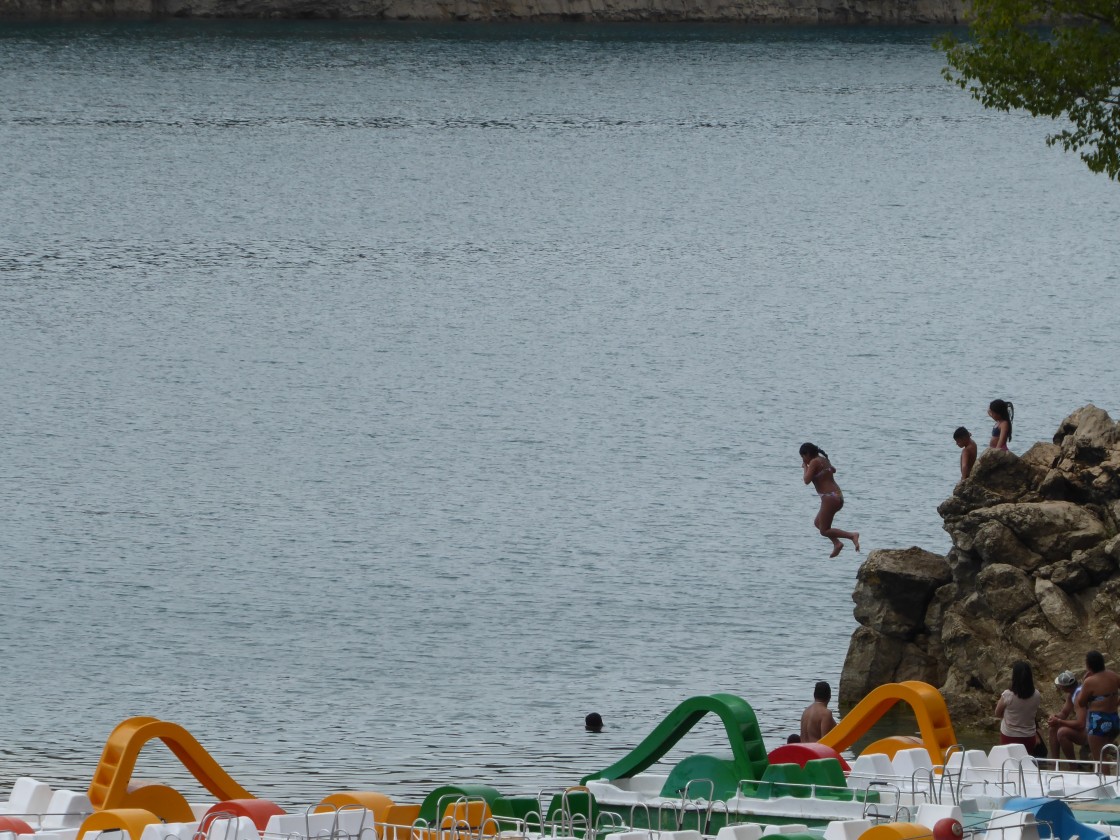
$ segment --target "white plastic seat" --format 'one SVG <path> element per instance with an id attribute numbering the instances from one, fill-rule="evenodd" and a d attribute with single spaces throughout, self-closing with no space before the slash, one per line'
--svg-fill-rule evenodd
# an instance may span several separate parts
<path id="1" fill-rule="evenodd" d="M 763 832 L 761 825 L 750 823 L 744 823 L 733 825 L 725 826 L 721 828 L 716 836 L 717 840 L 760 840 Z"/>
<path id="2" fill-rule="evenodd" d="M 989 756 L 982 750 L 975 749 L 964 752 L 965 766 L 978 769 L 991 767 Z"/>
<path id="3" fill-rule="evenodd" d="M 674 831 L 661 831 L 659 835 L 660 840 L 701 840 L 701 835 L 699 831 L 693 830 L 678 830 Z"/>
<path id="4" fill-rule="evenodd" d="M 79 828 L 86 817 L 93 813 L 93 808 L 87 794 L 69 790 L 61 789 L 55 791 L 49 800 L 41 822 L 41 830 L 46 831 L 68 828 Z"/>
<path id="5" fill-rule="evenodd" d="M 808 826 L 805 824 L 785 824 L 781 825 L 770 825 L 766 826 L 763 832 L 763 836 L 789 834 L 799 834 L 808 832 Z"/>
<path id="6" fill-rule="evenodd" d="M 1003 840 L 1040 840 L 1039 828 L 1034 814 L 1029 812 L 996 810 L 992 812 L 991 818 L 987 827 L 990 834 L 998 834 Z"/>
<path id="7" fill-rule="evenodd" d="M 851 774 L 856 775 L 878 777 L 888 777 L 894 775 L 894 769 L 891 760 L 885 753 L 871 753 L 859 756 L 851 765 Z"/>
<path id="8" fill-rule="evenodd" d="M 960 806 L 943 804 L 923 803 L 918 806 L 914 821 L 915 822 L 928 828 L 933 829 L 939 820 L 947 818 L 954 819 L 960 822 L 964 816 Z"/>
<path id="9" fill-rule="evenodd" d="M 905 780 L 911 779 L 918 770 L 927 771 L 932 770 L 933 764 L 928 752 L 923 748 L 913 748 L 898 751 L 895 755 L 892 764 L 895 775 Z"/>
<path id="10" fill-rule="evenodd" d="M 307 837 L 314 837 L 320 832 L 329 832 L 335 826 L 336 814 L 335 810 L 327 812 L 307 814 L 303 813 L 285 814 L 278 814 L 270 817 L 264 831 L 265 835 L 279 835 L 284 836 L 297 835 Z"/>
<path id="11" fill-rule="evenodd" d="M 370 840 L 369 832 L 374 829 L 375 822 L 373 813 L 367 809 L 348 807 L 320 813 L 310 813 L 280 814 L 271 816 L 264 830 L 264 835 L 279 835 L 285 837 L 296 835 L 307 837 L 313 837 L 332 832 L 336 829 L 346 834 L 357 835 L 366 832 L 365 840 Z"/>
<path id="12" fill-rule="evenodd" d="M 824 831 L 824 840 L 856 840 L 872 826 L 872 821 L 863 819 L 854 819 L 852 820 L 834 820 L 829 822 Z"/>
<path id="13" fill-rule="evenodd" d="M 247 817 L 239 817 L 235 819 L 227 818 L 215 818 L 207 826 L 206 840 L 260 840 L 260 835 L 253 821 Z"/>
<path id="14" fill-rule="evenodd" d="M 145 826 L 141 836 L 140 840 L 190 840 L 198 829 L 200 822 L 191 822 L 187 823 L 158 823 Z"/>
<path id="15" fill-rule="evenodd" d="M 885 781 L 894 777 L 894 770 L 890 759 L 887 755 L 880 753 L 868 753 L 858 757 L 850 765 L 851 769 L 847 775 L 849 788 L 857 790 L 867 789 L 871 783 L 877 780 Z"/>
<path id="16" fill-rule="evenodd" d="M 28 836 L 36 840 L 76 840 L 80 828 L 68 828 L 46 831 L 42 831 Z M 17 837 L 13 837 L 12 840 L 21 840 Z M 4 840 L 8 840 L 5 836 Z"/>
<path id="17" fill-rule="evenodd" d="M 992 748 L 989 753 L 989 766 L 994 769 L 999 769 L 1003 767 L 1004 763 L 1010 759 L 1014 759 L 1018 762 L 1027 759 L 1031 759 L 1029 753 L 1024 745 L 1020 744 L 1007 744 L 1005 745 L 998 745 Z"/>
<path id="18" fill-rule="evenodd" d="M 36 817 L 46 811 L 52 795 L 50 786 L 46 783 L 38 781 L 30 777 L 20 777 L 15 781 L 7 803 L 0 805 L 0 814 L 4 814 Z"/>
<path id="19" fill-rule="evenodd" d="M 606 840 L 651 840 L 652 834 L 650 831 L 626 831 L 624 832 L 618 832 L 607 835 Z"/>

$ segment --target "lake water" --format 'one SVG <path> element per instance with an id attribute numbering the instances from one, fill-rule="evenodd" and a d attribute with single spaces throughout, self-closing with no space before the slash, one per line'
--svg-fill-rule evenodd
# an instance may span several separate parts
<path id="1" fill-rule="evenodd" d="M 830 451 L 848 502 L 836 524 L 861 530 L 864 548 L 949 547 L 935 510 L 959 471 L 951 431 L 963 422 L 984 441 L 992 397 L 1018 405 L 1013 451 L 1051 436 L 1063 416 L 1091 401 L 1117 414 L 1120 192 L 1044 140 L 1049 123 L 985 110 L 941 78 L 933 31 L 660 26 L 438 27 L 170 22 L 0 28 L 0 404 L 3 675 L 0 685 L 0 787 L 25 772 L 65 786 L 85 786 L 111 726 L 133 714 L 179 721 L 248 789 L 292 806 L 353 786 L 411 798 L 444 781 L 483 780 L 511 794 L 571 783 L 621 757 L 686 696 L 724 690 L 749 699 L 771 747 L 792 730 L 818 678 L 837 684 L 850 633 L 857 555 L 849 548 L 835 561 L 811 526 L 817 499 L 802 483 L 798 445 L 810 439 Z M 162 746 L 143 757 L 140 774 L 189 785 Z M 719 727 L 706 723 L 673 756 L 719 747 Z M 594 709 L 608 721 L 603 735 L 584 734 L 581 720 Z"/>

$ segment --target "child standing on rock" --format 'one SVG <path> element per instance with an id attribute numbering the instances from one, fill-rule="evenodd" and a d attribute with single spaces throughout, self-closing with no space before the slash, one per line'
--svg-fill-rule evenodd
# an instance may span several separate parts
<path id="1" fill-rule="evenodd" d="M 961 473 L 961 480 L 968 479 L 977 457 L 977 446 L 966 427 L 961 426 L 954 431 L 953 438 L 957 445 L 962 449 L 960 461 Z"/>
<path id="2" fill-rule="evenodd" d="M 1012 436 L 1012 423 L 1014 416 L 1014 407 L 1011 402 L 1000 399 L 996 399 L 991 402 L 989 406 L 988 414 L 996 423 L 992 430 L 989 449 L 1001 449 L 1008 452 L 1008 444 Z"/>

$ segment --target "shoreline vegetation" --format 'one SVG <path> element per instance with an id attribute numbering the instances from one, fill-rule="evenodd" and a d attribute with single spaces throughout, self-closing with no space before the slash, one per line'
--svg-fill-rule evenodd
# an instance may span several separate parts
<path id="1" fill-rule="evenodd" d="M 577 0 L 0 0 L 0 21 L 153 20 L 175 18 L 266 20 L 347 20 L 420 22 L 659 23 L 733 23 L 770 25 L 870 25 L 895 26 L 938 24 L 953 25 L 964 23 L 965 3 L 961 0 L 829 0 L 823 3 L 801 0 Z"/>

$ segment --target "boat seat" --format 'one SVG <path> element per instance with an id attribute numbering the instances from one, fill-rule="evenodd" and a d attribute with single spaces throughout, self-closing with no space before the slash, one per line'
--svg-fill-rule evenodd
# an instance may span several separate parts
<path id="1" fill-rule="evenodd" d="M 872 753 L 859 756 L 851 765 L 851 770 L 848 775 L 848 787 L 866 789 L 871 782 L 878 780 L 886 781 L 894 777 L 894 769 L 890 759 L 887 755 L 880 753 Z"/>
<path id="2" fill-rule="evenodd" d="M 851 820 L 834 820 L 829 822 L 824 831 L 824 840 L 857 840 L 867 830 L 872 826 L 872 821 L 864 819 L 855 819 Z"/>
<path id="3" fill-rule="evenodd" d="M 751 823 L 744 823 L 742 824 L 730 825 L 722 827 L 716 836 L 716 840 L 760 840 L 762 833 L 762 826 Z"/>
<path id="4" fill-rule="evenodd" d="M 947 818 L 954 819 L 961 823 L 963 815 L 961 807 L 957 805 L 922 803 L 918 807 L 913 821 L 928 828 L 933 829 L 939 820 Z"/>
<path id="5" fill-rule="evenodd" d="M 630 831 L 617 832 L 606 835 L 605 840 L 651 840 L 653 832 L 646 830 L 628 830 Z"/>
<path id="6" fill-rule="evenodd" d="M 997 810 L 992 812 L 987 828 L 989 835 L 997 835 L 1003 840 L 1040 840 L 1041 836 L 1036 818 L 1033 813 L 1021 811 L 1007 811 Z"/>
<path id="7" fill-rule="evenodd" d="M 24 836 L 15 836 L 7 834 L 4 830 L 0 830 L 0 840 L 41 840 L 76 840 L 80 828 L 69 828 L 46 831 L 35 831 L 33 834 Z M 120 840 L 119 835 L 116 835 L 116 840 Z M 190 840 L 189 835 L 183 840 Z"/>
<path id="8" fill-rule="evenodd" d="M 140 840 L 191 840 L 199 825 L 198 821 L 187 823 L 154 823 L 144 827 Z"/>
<path id="9" fill-rule="evenodd" d="M 206 840 L 260 840 L 260 833 L 253 819 L 247 816 L 238 816 L 234 818 L 222 817 L 213 817 L 207 825 L 206 834 Z"/>
<path id="10" fill-rule="evenodd" d="M 20 777 L 14 782 L 8 801 L 0 804 L 0 814 L 6 814 L 16 816 L 33 816 L 38 822 L 38 816 L 46 811 L 51 798 L 52 792 L 48 784 L 29 777 Z"/>
<path id="11" fill-rule="evenodd" d="M 374 824 L 373 813 L 367 809 L 351 807 L 337 811 L 333 810 L 319 813 L 277 814 L 270 817 L 264 829 L 264 835 L 315 837 L 320 834 L 329 834 L 336 830 L 353 835 L 361 833 L 363 829 L 372 829 Z"/>
<path id="12" fill-rule="evenodd" d="M 899 777 L 903 780 L 909 781 L 917 771 L 928 771 L 933 769 L 933 763 L 928 752 L 923 748 L 913 748 L 898 751 L 892 761 L 894 775 Z"/>
<path id="13" fill-rule="evenodd" d="M 854 797 L 854 791 L 848 789 L 847 781 L 839 761 L 834 758 L 821 758 L 807 761 L 803 768 L 806 782 L 814 786 L 812 790 L 813 795 L 822 799 L 845 801 L 851 801 Z"/>
<path id="14" fill-rule="evenodd" d="M 772 825 L 766 826 L 763 832 L 763 836 L 780 835 L 800 835 L 808 832 L 808 826 L 805 824 L 792 824 Z"/>
<path id="15" fill-rule="evenodd" d="M 988 754 L 989 767 L 998 771 L 1010 760 L 1014 761 L 1016 766 L 1020 763 L 1029 763 L 1032 767 L 1034 763 L 1025 746 L 1021 744 L 1007 744 L 994 746 Z"/>
<path id="16" fill-rule="evenodd" d="M 803 768 L 796 764 L 780 764 L 768 766 L 764 772 L 761 781 L 753 785 L 742 784 L 742 794 L 756 798 L 767 798 L 787 796 L 806 798 L 810 796 L 810 788 L 806 780 Z M 753 793 L 749 792 L 753 787 Z"/>
<path id="17" fill-rule="evenodd" d="M 701 833 L 696 830 L 676 830 L 674 831 L 661 831 L 658 836 L 660 840 L 701 840 Z"/>
<path id="18" fill-rule="evenodd" d="M 87 794 L 70 790 L 60 789 L 52 794 L 42 818 L 40 829 L 45 831 L 69 828 L 79 828 L 86 817 L 93 813 L 93 808 Z"/>

